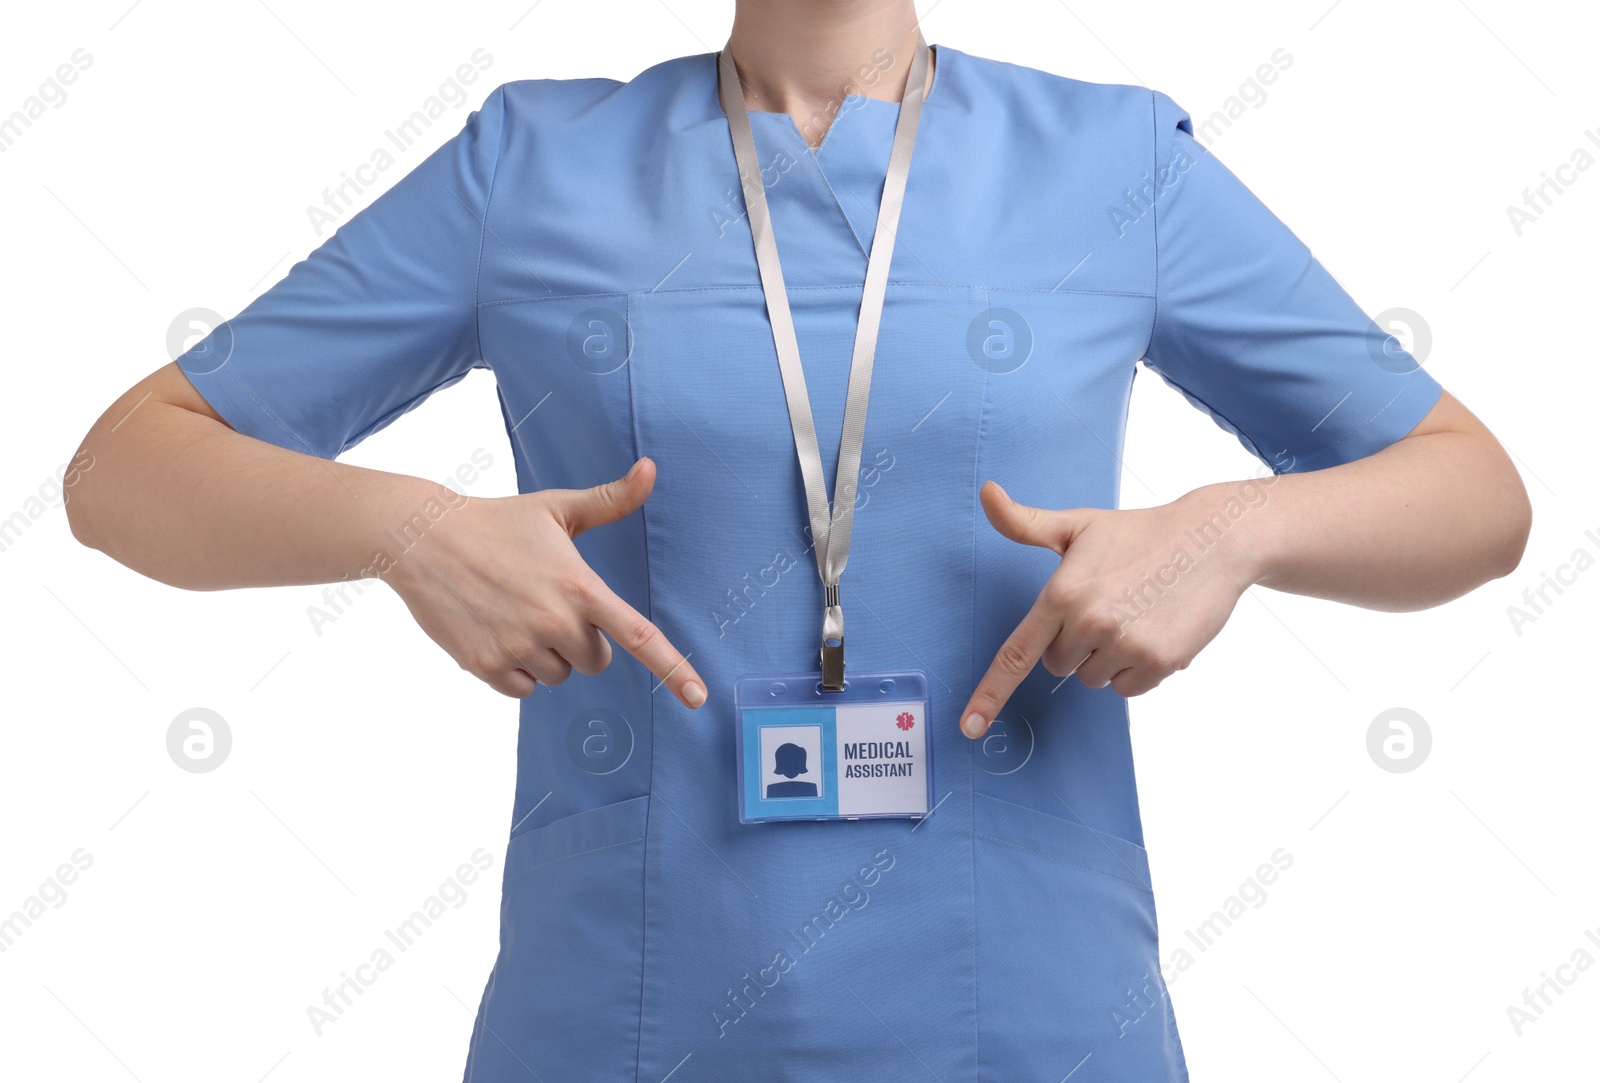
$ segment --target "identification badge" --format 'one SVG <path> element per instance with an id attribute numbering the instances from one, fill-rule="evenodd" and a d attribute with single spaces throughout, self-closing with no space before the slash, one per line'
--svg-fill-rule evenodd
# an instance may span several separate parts
<path id="1" fill-rule="evenodd" d="M 923 818 L 931 809 L 933 786 L 926 673 L 916 670 L 852 674 L 841 692 L 822 691 L 820 673 L 741 677 L 736 681 L 737 763 L 741 824 L 791 820 L 847 820 L 884 817 Z"/>

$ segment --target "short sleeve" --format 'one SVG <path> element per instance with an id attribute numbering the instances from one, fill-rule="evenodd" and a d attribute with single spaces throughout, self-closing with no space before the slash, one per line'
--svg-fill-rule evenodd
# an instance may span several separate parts
<path id="1" fill-rule="evenodd" d="M 176 360 L 196 389 L 236 431 L 280 446 L 331 459 L 482 364 L 477 327 L 477 281 L 486 212 L 496 173 L 506 109 L 502 84 L 467 119 L 462 129 L 359 212 L 345 220 L 322 244 L 290 269 L 287 275 Z"/>
<path id="2" fill-rule="evenodd" d="M 1367 315 L 1302 243 L 1235 175 L 1194 138 L 1189 116 L 1166 95 L 1153 91 L 1155 131 L 1155 314 L 1145 362 L 1277 474 L 1323 468 L 1365 457 L 1404 437 L 1435 404 L 1443 389 L 1394 338 Z"/>

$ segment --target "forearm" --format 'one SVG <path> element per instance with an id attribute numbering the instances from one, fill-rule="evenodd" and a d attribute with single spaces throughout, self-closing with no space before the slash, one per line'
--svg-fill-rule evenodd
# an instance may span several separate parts
<path id="1" fill-rule="evenodd" d="M 1225 506 L 1231 496 L 1244 510 L 1226 531 L 1238 542 L 1234 551 L 1250 581 L 1281 591 L 1325 598 L 1379 610 L 1402 611 L 1422 609 L 1446 602 L 1514 569 L 1521 558 L 1530 519 L 1529 501 L 1513 464 L 1487 430 L 1430 432 L 1411 435 L 1369 457 L 1328 469 L 1207 487 L 1191 495 L 1199 511 Z"/>
<path id="2" fill-rule="evenodd" d="M 102 416 L 86 437 L 83 447 L 94 459 L 68 492 L 67 511 L 76 538 L 146 575 L 171 585 L 198 590 L 328 582 L 384 572 L 378 553 L 395 558 L 408 525 L 421 512 L 421 529 L 427 529 L 427 509 L 459 505 L 465 498 L 432 481 L 351 466 L 294 452 L 237 434 L 220 421 L 159 400 L 140 401 L 137 387 Z"/>

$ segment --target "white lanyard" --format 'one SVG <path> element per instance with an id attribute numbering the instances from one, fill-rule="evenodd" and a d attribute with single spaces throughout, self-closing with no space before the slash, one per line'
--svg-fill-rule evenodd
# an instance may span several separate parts
<path id="1" fill-rule="evenodd" d="M 729 45 L 719 53 L 720 99 L 729 122 L 806 495 L 819 574 L 825 589 L 821 658 L 822 686 L 826 691 L 844 690 L 843 615 L 839 600 L 839 581 L 848 557 L 873 362 L 895 238 L 924 96 L 929 52 L 919 28 L 911 67 L 901 104 L 865 278 L 852 360 L 831 515 L 825 486 L 824 473 L 797 342 L 748 113 Z"/>

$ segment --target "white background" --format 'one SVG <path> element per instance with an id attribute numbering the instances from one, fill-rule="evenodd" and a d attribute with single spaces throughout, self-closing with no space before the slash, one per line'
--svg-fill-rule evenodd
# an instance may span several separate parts
<path id="1" fill-rule="evenodd" d="M 1211 2 L 944 0 L 922 6 L 929 41 L 1089 80 L 1148 83 L 1207 116 L 1280 47 L 1294 64 L 1212 148 L 1297 232 L 1368 310 L 1414 309 L 1432 329 L 1428 369 L 1489 424 L 1518 459 L 1535 506 L 1535 531 L 1521 569 L 1439 610 L 1398 617 L 1255 590 L 1196 665 L 1132 704 L 1140 779 L 1166 957 L 1279 847 L 1294 864 L 1171 988 L 1196 1080 L 1574 1079 L 1593 1062 L 1600 968 L 1589 971 L 1519 1037 L 1505 1010 L 1570 956 L 1600 922 L 1593 673 L 1600 571 L 1587 572 L 1519 636 L 1506 609 L 1600 530 L 1591 429 L 1599 169 L 1586 174 L 1519 238 L 1505 212 L 1600 126 L 1593 26 L 1587 6 L 1550 0 L 1219 0 Z M 0 915 L 19 905 L 79 847 L 94 863 L 0 959 L 0 1076 L 19 1079 L 292 1080 L 459 1078 L 475 1007 L 496 949 L 498 875 L 513 783 L 515 706 L 457 669 L 377 586 L 318 636 L 305 615 L 317 588 L 191 594 L 154 583 L 73 542 L 57 507 L 0 554 L 5 704 L 0 764 Z M 95 58 L 68 95 L 0 156 L 7 373 L 0 444 L 0 518 L 25 506 L 116 394 L 165 361 L 168 324 L 194 306 L 232 315 L 319 243 L 304 212 L 480 46 L 495 58 L 468 101 L 384 179 L 386 186 L 456 130 L 497 83 L 523 77 L 631 76 L 661 59 L 720 47 L 733 13 L 727 1 L 370 3 L 90 1 L 8 8 L 0 41 L 0 115 L 16 107 L 79 47 Z M 1203 482 L 1257 472 L 1239 445 L 1146 372 L 1137 382 L 1123 488 L 1128 505 L 1164 502 Z M 512 463 L 488 375 L 478 374 L 351 452 L 350 461 L 444 479 L 481 446 L 495 461 L 472 493 L 514 492 Z M 487 875 L 319 1038 L 304 1013 L 481 846 L 495 857 Z M 198 705 L 227 718 L 235 747 L 215 774 L 175 768 L 164 739 L 173 716 Z M 1412 773 L 1381 771 L 1367 752 L 1368 723 L 1391 706 L 1417 710 L 1432 729 L 1432 754 Z"/>

